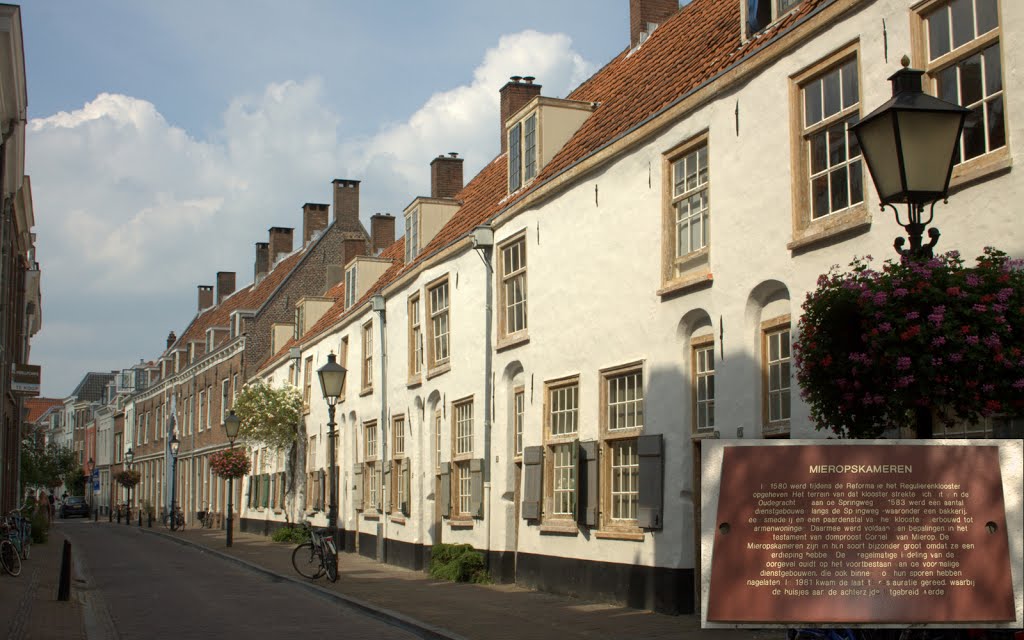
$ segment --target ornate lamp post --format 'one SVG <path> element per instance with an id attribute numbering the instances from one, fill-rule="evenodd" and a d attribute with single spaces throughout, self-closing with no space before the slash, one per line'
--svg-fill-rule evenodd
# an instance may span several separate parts
<path id="1" fill-rule="evenodd" d="M 893 97 L 852 128 L 856 136 L 884 209 L 887 205 L 894 210 L 897 222 L 907 231 L 910 247 L 904 250 L 905 238 L 897 238 L 894 245 L 901 257 L 913 259 L 929 259 L 940 234 L 936 227 L 929 229 L 929 242 L 924 244 L 922 238 L 923 229 L 932 222 L 935 203 L 946 198 L 955 158 L 955 153 L 965 118 L 969 110 L 923 93 L 922 86 L 923 71 L 908 68 L 909 60 L 905 55 L 902 62 L 904 68 L 891 76 Z M 906 203 L 908 209 L 907 222 L 902 222 L 894 203 Z M 928 220 L 923 220 L 924 209 L 930 204 Z"/>
<path id="2" fill-rule="evenodd" d="M 172 437 L 169 444 L 172 457 L 171 499 L 170 502 L 170 529 L 175 532 L 176 528 L 175 498 L 176 482 L 176 464 L 180 443 L 175 434 Z"/>
<path id="3" fill-rule="evenodd" d="M 127 496 L 126 503 L 127 507 L 126 512 L 125 525 L 130 525 L 131 493 L 132 486 L 127 486 Z M 132 470 L 134 455 L 133 449 L 130 447 L 128 451 L 125 454 L 125 459 L 129 471 Z"/>
<path id="4" fill-rule="evenodd" d="M 229 475 L 228 480 L 227 528 L 226 529 L 226 546 L 231 548 L 233 541 L 233 477 Z M 233 450 L 233 444 L 238 435 L 240 424 L 240 420 L 232 409 L 224 421 L 225 432 L 229 441 L 229 450 Z"/>
<path id="5" fill-rule="evenodd" d="M 336 448 L 335 444 L 336 432 L 335 413 L 337 404 L 341 395 L 347 371 L 344 367 L 337 363 L 335 353 L 330 353 L 327 358 L 327 363 L 318 370 L 318 375 L 320 382 L 323 396 L 327 402 L 329 415 L 329 456 L 330 478 L 330 500 L 328 518 L 328 526 L 331 532 L 332 538 L 336 536 L 337 528 L 337 475 L 335 469 L 336 462 L 335 457 Z"/>

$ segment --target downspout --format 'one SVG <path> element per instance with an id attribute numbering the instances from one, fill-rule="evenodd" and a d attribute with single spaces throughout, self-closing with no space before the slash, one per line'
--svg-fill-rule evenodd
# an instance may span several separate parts
<path id="1" fill-rule="evenodd" d="M 380 294 L 376 294 L 371 299 L 371 309 L 377 313 L 380 337 L 380 375 L 379 379 L 380 397 L 380 427 L 382 478 L 388 480 L 383 483 L 384 487 L 378 487 L 378 491 L 383 494 L 385 487 L 390 487 L 390 475 L 392 471 L 388 463 L 387 450 L 387 435 L 389 431 L 387 421 L 387 382 L 386 378 L 387 362 L 385 298 Z M 378 562 L 387 562 L 387 556 L 385 548 L 387 537 L 387 524 L 389 516 L 387 513 L 382 513 L 379 526 L 376 554 Z M 384 496 L 380 495 L 377 500 L 384 505 Z M 387 467 L 387 474 L 383 473 L 385 464 Z M 390 492 L 386 495 L 390 497 Z"/>
<path id="2" fill-rule="evenodd" d="M 14 131 L 13 121 L 5 128 L 0 145 L 0 390 L 7 390 L 9 386 L 6 341 L 6 325 L 7 271 L 8 211 L 8 205 L 6 177 L 6 159 L 7 143 Z M 5 483 L 0 494 L 0 507 L 5 511 L 16 506 L 20 488 L 20 472 L 14 480 L 15 486 L 14 503 L 7 505 L 5 494 L 8 490 Z M 0 483 L 6 478 L 7 472 L 6 460 L 8 455 L 5 438 L 0 438 Z M 6 413 L 5 407 L 7 399 L 4 397 L 0 399 L 0 430 L 5 421 Z M 20 454 L 20 445 L 15 448 Z M 17 468 L 21 469 L 19 459 Z"/>
<path id="3" fill-rule="evenodd" d="M 483 483 L 486 542 L 485 561 L 488 572 L 491 573 L 491 528 L 493 517 L 491 509 L 491 470 L 492 466 L 491 445 L 492 415 L 492 326 L 493 310 L 492 306 L 493 290 L 492 276 L 493 270 L 491 262 L 493 251 L 493 229 L 484 224 L 475 228 L 472 233 L 473 246 L 480 251 L 480 255 L 485 267 L 485 296 L 484 313 L 485 317 L 484 348 L 485 361 L 484 366 L 484 396 L 483 401 L 484 423 L 484 450 Z"/>

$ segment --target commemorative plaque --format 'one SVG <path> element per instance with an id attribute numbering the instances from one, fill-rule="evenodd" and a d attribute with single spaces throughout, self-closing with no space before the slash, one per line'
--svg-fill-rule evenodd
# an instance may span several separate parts
<path id="1" fill-rule="evenodd" d="M 707 608 L 707 621 L 741 623 L 764 622 L 877 623 L 993 623 L 1016 619 L 998 446 L 802 445 L 772 447 L 728 446 L 722 450 L 721 479 Z"/>

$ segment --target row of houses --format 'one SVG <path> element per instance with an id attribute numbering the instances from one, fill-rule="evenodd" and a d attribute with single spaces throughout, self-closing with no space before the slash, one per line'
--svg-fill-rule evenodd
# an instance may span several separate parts
<path id="1" fill-rule="evenodd" d="M 242 385 L 258 380 L 299 388 L 304 402 L 293 452 L 250 447 L 253 470 L 232 496 L 242 530 L 266 532 L 303 518 L 325 527 L 334 487 L 344 550 L 421 570 L 437 543 L 467 543 L 484 552 L 491 575 L 499 581 L 674 613 L 695 611 L 698 606 L 701 442 L 709 438 L 821 438 L 794 386 L 792 351 L 802 300 L 827 268 L 866 255 L 889 257 L 899 228 L 879 205 L 849 127 L 891 95 L 887 81 L 904 54 L 924 72 L 928 90 L 971 109 L 960 143 L 949 202 L 936 207 L 942 249 L 978 256 L 987 244 L 1024 256 L 1024 233 L 1014 204 L 1024 193 L 1014 170 L 1015 100 L 1022 92 L 1016 34 L 1024 33 L 1024 6 L 1005 0 L 694 0 L 681 9 L 675 0 L 630 0 L 629 46 L 564 99 L 543 95 L 541 79 L 516 75 L 499 90 L 499 154 L 467 181 L 457 153 L 430 159 L 430 194 L 401 195 L 404 237 L 395 239 L 395 217 L 378 213 L 363 226 L 357 179 L 333 180 L 331 204 L 304 204 L 301 240 L 290 227 L 274 227 L 255 248 L 253 282 L 238 289 L 236 273 L 216 273 L 216 285 L 198 287 L 196 317 L 180 336 L 171 332 L 160 355 L 120 372 L 108 384 L 107 413 L 93 412 L 98 440 L 101 419 L 109 423 L 110 471 L 117 472 L 129 447 L 143 476 L 132 502 L 167 509 L 172 484 L 187 517 L 207 508 L 223 516 L 228 500 L 225 483 L 210 471 L 209 455 L 228 446 L 222 423 Z M 316 373 L 332 353 L 348 371 L 333 439 Z M 1020 417 L 1008 416 L 939 436 L 1022 437 Z M 90 418 L 63 421 L 63 435 L 88 458 Z M 175 464 L 167 446 L 172 432 L 181 444 Z M 113 486 L 108 501 L 124 499 Z"/>

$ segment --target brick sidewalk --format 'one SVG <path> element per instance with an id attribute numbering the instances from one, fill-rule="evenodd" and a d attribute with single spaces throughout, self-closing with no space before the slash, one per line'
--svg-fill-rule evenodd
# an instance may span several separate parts
<path id="1" fill-rule="evenodd" d="M 510 585 L 470 585 L 436 581 L 424 573 L 382 564 L 355 554 L 340 553 L 340 580 L 333 584 L 324 579 L 316 581 L 317 586 L 388 612 L 394 612 L 462 637 L 495 640 L 520 640 L 524 635 L 536 640 L 605 639 L 626 637 L 719 640 L 785 637 L 785 630 L 727 630 L 701 631 L 698 616 L 671 616 L 533 591 Z M 233 548 L 226 548 L 224 531 L 189 530 L 173 533 L 154 528 L 144 530 L 148 533 L 171 536 L 183 542 L 237 558 L 279 575 L 302 580 L 291 565 L 291 552 L 295 545 L 272 542 L 268 537 L 236 532 Z"/>
<path id="2" fill-rule="evenodd" d="M 65 538 L 58 523 L 50 529 L 47 543 L 32 545 L 30 559 L 23 561 L 22 573 L 17 577 L 11 577 L 0 569 L 0 620 L 9 621 L 9 640 L 26 638 L 37 639 L 52 639 L 84 640 L 86 636 L 83 619 L 84 607 L 78 594 L 73 587 L 71 600 L 65 602 L 57 601 L 62 550 Z"/>

